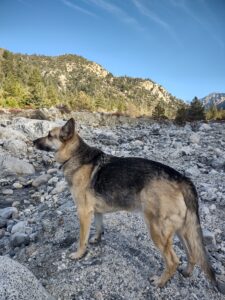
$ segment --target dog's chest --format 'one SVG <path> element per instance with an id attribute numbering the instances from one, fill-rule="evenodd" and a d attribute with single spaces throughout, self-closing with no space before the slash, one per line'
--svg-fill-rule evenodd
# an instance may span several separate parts
<path id="1" fill-rule="evenodd" d="M 93 167 L 94 166 L 88 165 L 83 165 L 85 166 L 81 166 L 80 168 L 73 172 L 69 172 L 65 173 L 66 180 L 68 181 L 72 195 L 77 199 L 83 197 L 85 197 L 86 192 L 90 184 L 90 180 Z"/>

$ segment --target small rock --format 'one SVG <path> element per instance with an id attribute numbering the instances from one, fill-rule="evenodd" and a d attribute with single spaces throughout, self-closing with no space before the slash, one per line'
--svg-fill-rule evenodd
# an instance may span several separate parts
<path id="1" fill-rule="evenodd" d="M 51 185 L 55 185 L 58 181 L 58 177 L 54 176 L 56 177 L 53 177 L 48 180 L 48 184 Z"/>
<path id="2" fill-rule="evenodd" d="M 19 201 L 15 201 L 12 203 L 12 207 L 19 207 L 20 206 L 20 202 Z"/>
<path id="3" fill-rule="evenodd" d="M 208 215 L 209 213 L 209 208 L 206 206 L 205 205 L 202 209 L 203 214 Z"/>
<path id="4" fill-rule="evenodd" d="M 189 138 L 189 141 L 194 144 L 199 144 L 200 141 L 200 137 L 198 133 L 192 133 Z"/>
<path id="5" fill-rule="evenodd" d="M 19 222 L 12 227 L 11 233 L 17 233 L 15 232 L 25 233 L 26 231 L 27 222 L 23 221 L 21 221 Z"/>
<path id="6" fill-rule="evenodd" d="M 95 295 L 95 299 L 98 300 L 104 300 L 103 296 L 101 292 L 102 291 L 97 291 L 93 294 Z"/>
<path id="7" fill-rule="evenodd" d="M 3 195 L 12 195 L 13 194 L 13 190 L 11 189 L 3 189 L 2 192 Z"/>
<path id="8" fill-rule="evenodd" d="M 206 244 L 207 245 L 211 246 L 211 245 L 215 246 L 216 244 L 215 234 L 212 232 L 206 229 L 203 229 L 203 237 Z"/>
<path id="9" fill-rule="evenodd" d="M 215 211 L 216 210 L 216 206 L 217 205 L 213 204 L 210 206 L 210 210 Z"/>
<path id="10" fill-rule="evenodd" d="M 58 169 L 56 168 L 52 168 L 48 170 L 47 173 L 48 174 L 53 174 L 58 172 Z"/>
<path id="11" fill-rule="evenodd" d="M 17 189 L 21 189 L 23 186 L 21 183 L 17 182 L 16 181 L 13 185 L 14 188 Z"/>
<path id="12" fill-rule="evenodd" d="M 30 239 L 28 235 L 24 233 L 17 232 L 15 233 L 11 236 L 11 240 L 10 243 L 13 248 L 22 246 L 23 245 L 28 245 L 30 241 Z"/>
<path id="13" fill-rule="evenodd" d="M 0 229 L 0 238 L 4 237 L 5 233 L 5 231 L 2 227 L 2 229 Z"/>
<path id="14" fill-rule="evenodd" d="M 7 219 L 0 217 L 0 228 L 6 227 L 7 221 Z"/>
<path id="15" fill-rule="evenodd" d="M 185 171 L 185 175 L 187 176 L 191 176 L 189 177 L 193 176 L 197 176 L 201 173 L 200 172 L 197 166 L 194 166 L 189 168 Z"/>
<path id="16" fill-rule="evenodd" d="M 212 129 L 211 126 L 205 123 L 203 123 L 199 128 L 200 131 L 208 131 Z"/>
<path id="17" fill-rule="evenodd" d="M 67 183 L 63 180 L 57 183 L 55 188 L 51 191 L 51 195 L 52 193 L 53 195 L 59 193 L 60 193 L 66 190 L 68 186 L 67 187 Z"/>
<path id="18" fill-rule="evenodd" d="M 49 174 L 44 174 L 42 175 L 41 175 L 33 180 L 32 185 L 34 187 L 38 187 L 42 185 L 43 184 L 47 183 L 48 181 L 51 177 L 51 175 Z"/>
<path id="19" fill-rule="evenodd" d="M 18 215 L 18 211 L 17 208 L 13 207 L 5 207 L 7 208 L 0 209 L 0 217 L 7 219 L 11 218 L 9 217 L 14 217 Z"/>

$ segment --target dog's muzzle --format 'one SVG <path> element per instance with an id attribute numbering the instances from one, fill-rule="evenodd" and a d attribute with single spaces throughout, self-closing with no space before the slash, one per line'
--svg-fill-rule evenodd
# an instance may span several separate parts
<path id="1" fill-rule="evenodd" d="M 34 139 L 33 143 L 36 148 L 40 150 L 48 151 L 52 151 L 53 149 L 47 145 L 44 144 L 43 138 L 39 138 L 35 140 Z"/>

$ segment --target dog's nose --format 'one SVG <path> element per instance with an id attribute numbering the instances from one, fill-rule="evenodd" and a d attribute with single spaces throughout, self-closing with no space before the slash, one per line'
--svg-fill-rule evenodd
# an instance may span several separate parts
<path id="1" fill-rule="evenodd" d="M 35 147 L 38 143 L 40 139 L 40 138 L 33 140 L 33 144 Z"/>

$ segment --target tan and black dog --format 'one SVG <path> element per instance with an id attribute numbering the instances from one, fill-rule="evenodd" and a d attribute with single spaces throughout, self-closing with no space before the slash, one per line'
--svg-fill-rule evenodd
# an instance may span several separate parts
<path id="1" fill-rule="evenodd" d="M 133 157 L 117 157 L 108 155 L 96 148 L 88 146 L 76 132 L 74 119 L 70 119 L 63 127 L 53 128 L 48 135 L 34 141 L 34 145 L 39 149 L 49 151 L 55 151 L 55 160 L 62 164 L 64 175 L 68 183 L 74 200 L 76 204 L 80 223 L 80 240 L 78 250 L 70 255 L 70 259 L 79 259 L 85 254 L 88 241 L 91 222 L 93 215 L 95 220 L 96 234 L 92 242 L 100 241 L 103 230 L 103 213 L 107 213 L 122 210 L 142 212 L 153 241 L 160 251 L 165 261 L 165 269 L 161 277 L 154 276 L 152 279 L 153 283 L 160 287 L 164 286 L 176 271 L 179 264 L 179 260 L 173 249 L 173 237 L 177 233 L 185 248 L 189 262 L 183 272 L 184 276 L 190 276 L 195 264 L 199 264 L 217 288 L 224 293 L 225 289 L 224 285 L 216 280 L 215 274 L 208 260 L 203 241 L 198 211 L 198 199 L 196 189 L 190 179 L 170 167 L 154 161 Z"/>

